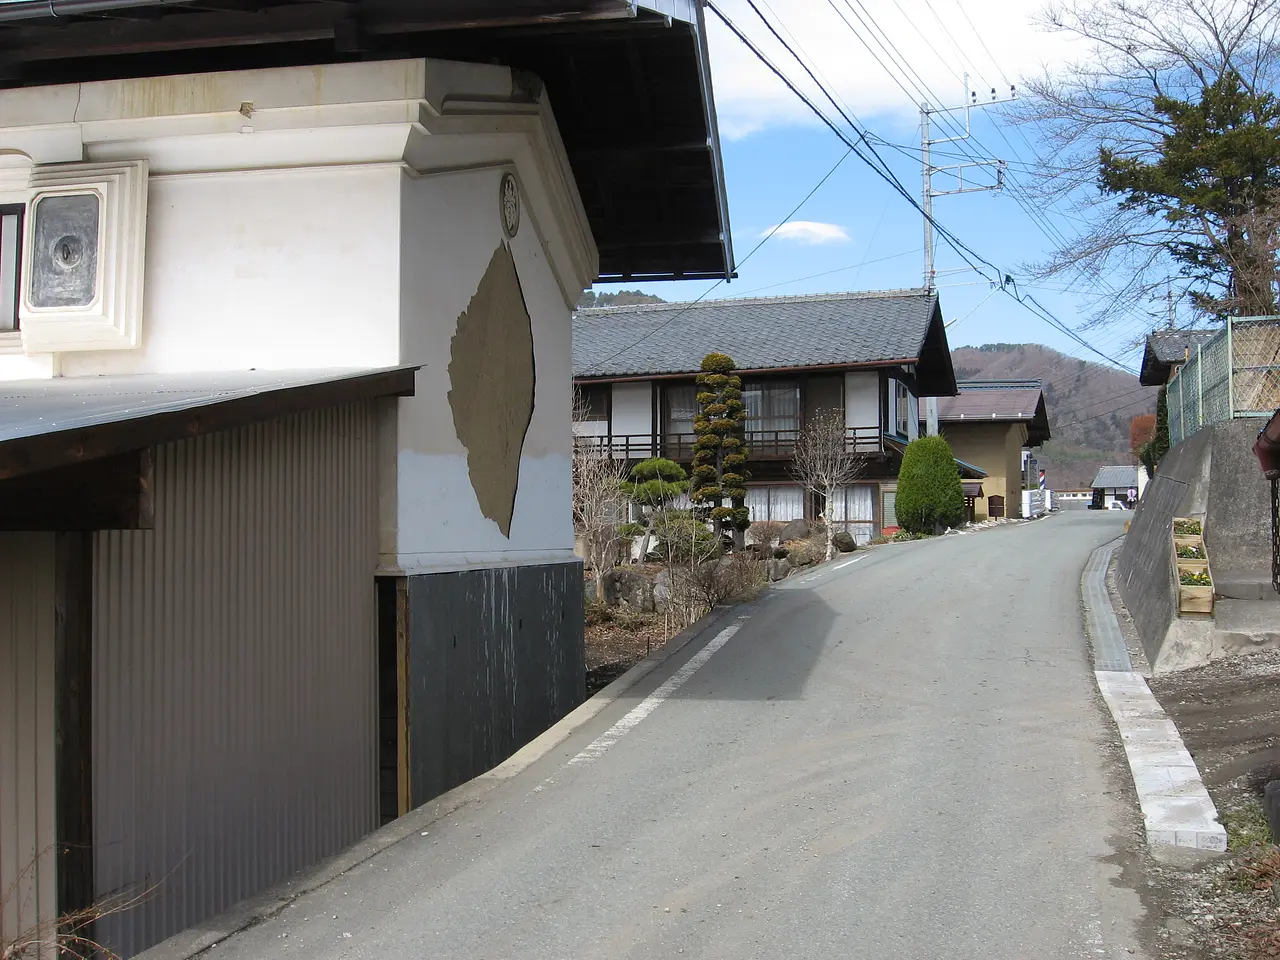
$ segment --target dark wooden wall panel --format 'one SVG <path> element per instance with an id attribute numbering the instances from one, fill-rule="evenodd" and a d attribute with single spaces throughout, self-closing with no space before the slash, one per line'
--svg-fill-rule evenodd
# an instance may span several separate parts
<path id="1" fill-rule="evenodd" d="M 503 568 L 410 577 L 409 584 L 408 714 L 411 797 L 415 807 L 495 766 L 579 705 L 584 698 L 583 585 L 581 564 L 573 563 Z"/>

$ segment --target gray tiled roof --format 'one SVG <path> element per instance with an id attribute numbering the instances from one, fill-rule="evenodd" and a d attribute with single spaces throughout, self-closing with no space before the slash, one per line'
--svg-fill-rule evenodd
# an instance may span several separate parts
<path id="1" fill-rule="evenodd" d="M 999 383 L 992 381 L 962 381 L 958 383 L 959 392 L 957 396 L 939 399 L 938 411 L 940 420 L 984 419 L 996 421 L 1032 420 L 1036 416 L 1042 397 L 1040 380 L 1028 381 L 1010 381 Z"/>
<path id="2" fill-rule="evenodd" d="M 905 290 L 726 300 L 583 309 L 574 314 L 573 374 L 582 378 L 695 372 L 705 355 L 716 350 L 730 355 L 739 369 L 747 370 L 861 363 L 918 358 L 937 304 L 937 294 L 918 289 Z"/>
<path id="3" fill-rule="evenodd" d="M 1136 488 L 1138 484 L 1138 473 L 1139 467 L 1135 466 L 1116 465 L 1114 466 L 1105 466 L 1100 468 L 1091 485 L 1093 489 L 1106 488 Z"/>
<path id="4" fill-rule="evenodd" d="M 1156 331 L 1148 335 L 1147 341 L 1156 359 L 1162 363 L 1181 363 L 1185 360 L 1187 348 L 1194 354 L 1196 346 L 1202 344 L 1217 334 L 1218 330 L 1168 330 L 1164 331 Z"/>

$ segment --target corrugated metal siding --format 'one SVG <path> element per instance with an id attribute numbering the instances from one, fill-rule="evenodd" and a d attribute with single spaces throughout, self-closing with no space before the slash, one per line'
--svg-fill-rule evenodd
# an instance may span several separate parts
<path id="1" fill-rule="evenodd" d="M 581 703 L 585 694 L 582 566 L 576 562 L 409 577 L 408 693 L 410 793 L 415 807 L 500 763 Z"/>
<path id="2" fill-rule="evenodd" d="M 0 947 L 56 916 L 55 859 L 52 848 L 56 840 L 54 676 L 54 535 L 50 533 L 0 534 Z"/>
<path id="3" fill-rule="evenodd" d="M 372 405 L 362 404 L 315 412 L 162 446 L 157 450 L 154 530 L 101 532 L 94 539 L 93 684 L 96 895 L 153 891 L 142 905 L 98 924 L 98 938 L 126 957 L 347 846 L 377 825 L 375 566 L 377 558 L 376 424 Z"/>

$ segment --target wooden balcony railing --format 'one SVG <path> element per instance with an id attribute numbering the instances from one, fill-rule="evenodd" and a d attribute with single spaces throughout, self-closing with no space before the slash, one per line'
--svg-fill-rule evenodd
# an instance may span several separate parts
<path id="1" fill-rule="evenodd" d="M 692 461 L 696 437 L 692 434 L 671 434 L 654 439 L 650 434 L 580 437 L 575 438 L 577 443 L 595 446 L 607 450 L 613 459 L 640 460 L 658 456 L 684 463 Z M 747 431 L 745 437 L 750 459 L 758 460 L 783 460 L 792 458 L 800 433 L 798 429 Z M 846 448 L 851 453 L 870 455 L 883 453 L 883 438 L 879 426 L 858 426 L 846 428 Z"/>

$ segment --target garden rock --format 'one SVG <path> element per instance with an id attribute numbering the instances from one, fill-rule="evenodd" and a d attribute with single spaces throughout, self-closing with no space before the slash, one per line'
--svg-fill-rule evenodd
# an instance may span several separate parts
<path id="1" fill-rule="evenodd" d="M 768 577 L 771 582 L 776 582 L 786 578 L 790 573 L 792 568 L 788 559 L 784 558 L 769 560 L 767 566 L 767 573 Z"/>
<path id="2" fill-rule="evenodd" d="M 839 552 L 844 553 L 854 552 L 857 548 L 856 538 L 846 531 L 838 531 L 832 537 L 832 544 Z"/>
<path id="3" fill-rule="evenodd" d="M 655 611 L 655 596 L 654 581 L 639 572 L 627 570 L 615 570 L 605 576 L 605 590 L 606 602 L 612 605 L 623 604 L 639 612 L 649 613 Z"/>
<path id="4" fill-rule="evenodd" d="M 807 566 L 821 562 L 825 557 L 826 546 L 824 541 L 820 544 L 810 540 L 789 541 L 785 546 L 789 551 L 788 558 L 792 565 L 796 567 Z"/>
<path id="5" fill-rule="evenodd" d="M 802 540 L 810 536 L 811 529 L 808 523 L 803 519 L 795 519 L 785 524 L 780 530 L 778 540 L 782 542 L 797 540 Z"/>
<path id="6" fill-rule="evenodd" d="M 657 574 L 653 581 L 653 596 L 655 609 L 660 612 L 668 608 L 672 594 L 671 573 L 664 569 Z"/>

